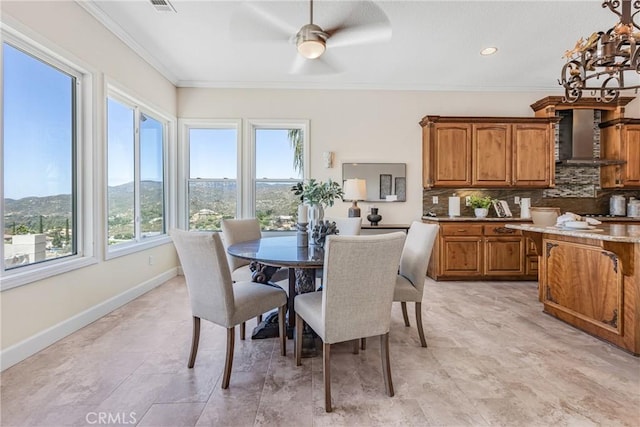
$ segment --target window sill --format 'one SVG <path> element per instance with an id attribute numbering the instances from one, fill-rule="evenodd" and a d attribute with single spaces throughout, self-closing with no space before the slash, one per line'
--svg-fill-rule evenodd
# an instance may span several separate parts
<path id="1" fill-rule="evenodd" d="M 167 235 L 163 235 L 162 237 L 157 237 L 147 240 L 141 242 L 129 243 L 116 246 L 109 246 L 105 252 L 105 260 L 108 260 L 135 253 L 155 247 L 164 245 L 172 242 L 171 238 Z"/>
<path id="2" fill-rule="evenodd" d="M 96 257 L 75 257 L 67 260 L 45 265 L 40 264 L 29 267 L 27 266 L 14 270 L 4 272 L 2 277 L 0 277 L 0 290 L 4 291 L 45 279 L 98 263 Z"/>

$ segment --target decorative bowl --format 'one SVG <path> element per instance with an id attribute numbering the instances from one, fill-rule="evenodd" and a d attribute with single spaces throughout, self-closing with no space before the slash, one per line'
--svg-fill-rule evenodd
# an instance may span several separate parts
<path id="1" fill-rule="evenodd" d="M 534 225 L 545 226 L 552 226 L 556 224 L 557 218 L 560 214 L 560 208 L 554 207 L 530 207 L 531 217 Z"/>

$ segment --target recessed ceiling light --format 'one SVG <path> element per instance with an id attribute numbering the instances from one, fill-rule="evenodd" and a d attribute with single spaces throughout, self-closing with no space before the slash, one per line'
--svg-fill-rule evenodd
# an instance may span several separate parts
<path id="1" fill-rule="evenodd" d="M 489 47 L 482 49 L 480 52 L 481 55 L 486 56 L 491 55 L 496 53 L 498 49 L 495 47 Z"/>

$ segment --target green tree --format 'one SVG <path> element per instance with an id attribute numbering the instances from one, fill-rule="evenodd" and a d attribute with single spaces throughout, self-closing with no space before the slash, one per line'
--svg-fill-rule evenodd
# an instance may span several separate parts
<path id="1" fill-rule="evenodd" d="M 26 225 L 22 224 L 19 224 L 15 229 L 15 234 L 23 235 L 28 234 L 30 234 L 30 230 Z"/>
<path id="2" fill-rule="evenodd" d="M 304 169 L 303 142 L 303 131 L 300 129 L 288 129 L 288 136 L 291 146 L 294 151 L 293 165 L 294 169 L 302 174 Z"/>

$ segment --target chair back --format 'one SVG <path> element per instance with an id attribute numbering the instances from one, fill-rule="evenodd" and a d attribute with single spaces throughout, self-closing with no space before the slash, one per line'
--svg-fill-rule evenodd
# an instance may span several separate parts
<path id="1" fill-rule="evenodd" d="M 335 218 L 325 217 L 325 219 L 336 223 L 336 226 L 339 231 L 338 235 L 345 236 L 349 236 L 360 235 L 361 229 L 362 221 L 360 217 L 339 217 Z"/>
<path id="2" fill-rule="evenodd" d="M 405 232 L 392 233 L 376 235 L 350 236 L 330 235 L 325 243 L 324 276 L 324 286 L 322 300 L 322 316 L 325 328 L 323 340 L 326 344 L 341 342 L 362 337 L 386 334 L 389 330 L 392 302 L 398 265 L 405 237 Z"/>
<path id="3" fill-rule="evenodd" d="M 176 248 L 183 271 L 189 294 L 193 316 L 200 317 L 227 328 L 234 313 L 234 297 L 232 281 L 222 241 L 219 233 L 203 232 L 191 232 L 175 229 L 170 233 Z"/>
<path id="4" fill-rule="evenodd" d="M 399 273 L 410 281 L 422 296 L 424 288 L 424 283 L 430 258 L 434 244 L 439 228 L 437 224 L 426 224 L 415 220 L 410 226 L 401 256 Z"/>
<path id="5" fill-rule="evenodd" d="M 254 218 L 250 219 L 224 219 L 220 222 L 224 240 L 224 247 L 225 249 L 234 244 L 247 241 L 260 239 L 262 237 L 259 223 L 257 219 Z M 229 267 L 232 272 L 237 269 L 250 263 L 249 260 L 239 258 L 228 255 L 227 256 Z"/>

